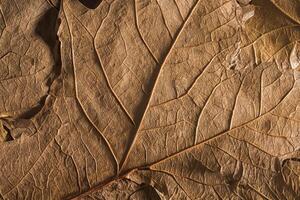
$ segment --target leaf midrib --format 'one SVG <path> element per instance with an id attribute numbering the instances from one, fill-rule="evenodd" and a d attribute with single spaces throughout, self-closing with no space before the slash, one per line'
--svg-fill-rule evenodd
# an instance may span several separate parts
<path id="1" fill-rule="evenodd" d="M 154 81 L 154 85 L 153 86 L 145 108 L 141 118 L 139 122 L 133 137 L 127 150 L 124 157 L 123 158 L 120 163 L 120 171 L 122 171 L 124 167 L 125 166 L 129 155 L 130 155 L 132 148 L 133 147 L 135 143 L 139 132 L 141 128 L 142 122 L 143 122 L 145 117 L 151 101 L 153 97 L 154 92 L 156 87 L 163 68 L 166 63 L 167 62 L 170 55 L 180 36 L 186 25 L 190 19 L 194 11 L 195 11 L 200 0 L 197 0 L 197 1 L 190 11 L 186 19 L 181 26 L 168 52 L 164 58 L 163 61 L 160 66 L 159 69 L 158 73 Z"/>

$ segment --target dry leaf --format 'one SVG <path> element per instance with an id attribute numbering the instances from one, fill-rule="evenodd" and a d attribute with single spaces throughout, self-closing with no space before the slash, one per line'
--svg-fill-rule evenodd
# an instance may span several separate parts
<path id="1" fill-rule="evenodd" d="M 78 0 L 30 0 L 6 1 L 0 3 L 0 25 L 1 29 L 0 50 L 0 139 L 0 199 L 185 199 L 299 199 L 300 193 L 299 169 L 300 123 L 299 41 L 300 36 L 299 1 L 269 0 L 238 1 L 234 0 L 104 0 L 100 1 Z"/>

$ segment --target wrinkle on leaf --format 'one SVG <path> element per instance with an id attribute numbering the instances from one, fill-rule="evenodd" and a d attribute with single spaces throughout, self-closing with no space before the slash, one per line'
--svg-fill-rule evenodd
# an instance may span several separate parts
<path id="1" fill-rule="evenodd" d="M 37 105 L 47 94 L 52 81 L 53 71 L 56 67 L 56 55 L 55 43 L 56 45 L 55 36 L 56 32 L 55 27 L 58 11 L 49 7 L 44 1 L 33 1 L 29 2 L 21 1 L 16 2 L 6 1 L 1 1 L 1 11 L 5 27 L 2 32 L 1 39 L 0 58 L 1 56 L 0 89 L 1 96 L 0 105 L 0 113 L 4 112 L 9 113 L 10 117 L 17 118 L 21 115 Z M 35 33 L 42 27 L 46 18 L 49 24 L 49 28 L 46 34 L 41 37 Z M 27 12 L 31 9 L 37 12 Z M 38 20 L 36 16 L 41 16 Z"/>

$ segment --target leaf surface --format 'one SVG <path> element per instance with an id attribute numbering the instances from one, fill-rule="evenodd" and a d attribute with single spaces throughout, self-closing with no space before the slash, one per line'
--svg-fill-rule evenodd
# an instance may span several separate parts
<path id="1" fill-rule="evenodd" d="M 90 7 L 85 2 L 76 0 L 46 1 L 1 1 L 0 76 L 0 148 L 2 153 L 0 157 L 0 198 L 5 199 L 254 199 L 299 199 L 299 132 L 300 128 L 299 41 L 300 35 L 298 7 L 298 1 L 264 0 L 243 1 L 229 0 L 179 0 L 104 0 Z"/>

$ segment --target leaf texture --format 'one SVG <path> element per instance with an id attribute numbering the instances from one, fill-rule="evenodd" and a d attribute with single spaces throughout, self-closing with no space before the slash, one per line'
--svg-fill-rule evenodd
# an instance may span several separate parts
<path id="1" fill-rule="evenodd" d="M 299 199 L 300 96 L 299 52 L 300 22 L 298 10 L 300 2 L 296 0 L 255 0 L 251 1 L 221 0 L 104 0 L 89 8 L 83 1 L 73 0 L 48 1 L 38 0 L 0 1 L 0 143 L 0 199 L 205 199 Z"/>

